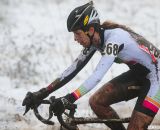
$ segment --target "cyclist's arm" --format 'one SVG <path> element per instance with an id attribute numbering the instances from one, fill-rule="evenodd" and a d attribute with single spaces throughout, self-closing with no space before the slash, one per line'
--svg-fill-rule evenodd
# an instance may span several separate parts
<path id="1" fill-rule="evenodd" d="M 104 54 L 103 54 L 101 59 L 98 64 L 95 70 L 91 76 L 77 89 L 72 93 L 71 92 L 71 97 L 73 97 L 72 99 L 76 100 L 87 93 L 88 92 L 96 86 L 101 80 L 105 74 L 114 62 L 114 61 L 118 54 L 122 51 L 124 47 L 124 43 L 119 40 L 116 40 L 117 37 L 113 37 L 112 39 L 108 39 L 106 43 L 105 44 L 106 46 L 104 50 Z"/>
<path id="2" fill-rule="evenodd" d="M 65 70 L 61 75 L 60 77 L 59 77 L 48 86 L 47 88 L 49 91 L 51 93 L 56 90 L 60 88 L 65 84 L 69 82 L 69 81 L 76 76 L 74 75 L 78 75 L 77 74 L 88 62 L 91 58 L 95 52 L 96 50 L 93 48 L 89 48 L 91 49 L 87 51 L 85 55 L 84 50 L 83 50 L 77 58 L 72 64 L 72 65 Z"/>
<path id="3" fill-rule="evenodd" d="M 115 58 L 114 56 L 104 55 L 103 55 L 96 68 L 91 76 L 81 85 L 80 86 L 79 88 L 74 91 L 71 95 L 73 95 L 75 99 L 76 100 L 87 93 L 88 92 L 96 86 L 101 80 L 110 67 L 113 63 Z"/>

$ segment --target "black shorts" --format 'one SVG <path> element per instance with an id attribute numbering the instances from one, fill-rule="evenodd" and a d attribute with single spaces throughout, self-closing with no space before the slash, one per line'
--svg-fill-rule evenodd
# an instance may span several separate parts
<path id="1" fill-rule="evenodd" d="M 156 116 L 155 115 L 155 113 L 149 109 L 148 109 L 142 105 L 143 102 L 150 88 L 150 82 L 146 77 L 146 75 L 150 72 L 147 69 L 140 65 L 137 65 L 133 67 L 128 71 L 116 77 L 109 82 L 115 86 L 119 88 L 117 88 L 118 90 L 122 94 L 121 97 L 124 97 L 120 99 L 126 101 L 127 101 L 136 97 L 138 97 L 134 110 L 141 112 L 152 117 Z M 134 89 L 134 86 L 138 86 L 140 88 L 138 89 Z"/>

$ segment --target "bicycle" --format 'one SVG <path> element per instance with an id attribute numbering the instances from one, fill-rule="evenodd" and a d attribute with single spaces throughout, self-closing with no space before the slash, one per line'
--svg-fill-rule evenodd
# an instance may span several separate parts
<path id="1" fill-rule="evenodd" d="M 95 123 L 107 123 L 111 122 L 118 123 L 128 123 L 130 119 L 130 117 L 118 119 L 103 119 L 88 117 L 75 117 L 75 114 L 77 106 L 76 104 L 68 103 L 69 104 L 65 104 L 65 109 L 68 109 L 69 111 L 69 113 L 65 112 L 59 115 L 56 115 L 58 120 L 61 125 L 60 130 L 79 130 L 78 126 L 76 126 L 82 124 Z M 54 122 L 50 120 L 53 116 L 54 115 L 53 108 L 55 107 L 54 105 L 54 101 L 57 99 L 53 96 L 52 96 L 48 99 L 50 100 L 43 100 L 42 99 L 41 104 L 49 104 L 49 115 L 48 119 L 46 119 L 43 117 L 41 115 L 38 110 L 38 107 L 35 107 L 33 110 L 35 115 L 37 119 L 41 121 L 42 123 L 50 125 L 54 125 L 55 124 Z M 65 114 L 65 118 L 64 116 Z"/>
<path id="2" fill-rule="evenodd" d="M 77 106 L 76 104 L 68 103 L 69 104 L 64 104 L 66 110 L 67 109 L 69 110 L 68 114 L 67 112 L 65 112 L 59 115 L 56 115 L 58 120 L 61 125 L 60 130 L 79 130 L 78 125 L 82 124 L 95 123 L 129 123 L 131 117 L 122 118 L 118 119 L 102 119 L 90 117 L 76 117 L 75 114 Z M 39 105 L 34 107 L 33 110 L 36 117 L 39 120 L 43 123 L 48 125 L 52 125 L 56 124 L 54 122 L 50 120 L 53 117 L 54 113 L 53 108 L 57 106 L 54 106 L 54 103 L 56 99 L 55 96 L 51 96 L 48 100 L 42 100 L 39 104 Z M 38 108 L 41 104 L 48 104 L 49 106 L 49 115 L 48 119 L 46 119 L 39 113 Z M 140 89 L 140 86 L 129 86 L 128 89 Z M 28 112 L 29 110 L 27 107 L 24 114 Z M 157 128 L 152 129 L 152 130 L 159 130 L 159 127 Z M 65 114 L 65 119 L 64 117 Z M 152 127 L 154 127 L 153 125 Z"/>

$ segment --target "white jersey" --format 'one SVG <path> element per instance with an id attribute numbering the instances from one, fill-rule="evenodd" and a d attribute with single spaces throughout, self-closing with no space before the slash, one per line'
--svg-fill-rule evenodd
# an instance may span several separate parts
<path id="1" fill-rule="evenodd" d="M 141 50 L 139 45 L 128 32 L 123 30 L 119 28 L 116 29 L 108 30 L 104 32 L 104 53 L 95 70 L 91 76 L 81 85 L 83 86 L 87 86 L 85 87 L 89 90 L 96 86 L 97 84 L 102 78 L 108 70 L 113 63 L 115 59 L 115 58 L 119 58 L 125 63 L 134 63 L 134 64 L 138 63 L 149 69 L 151 71 L 149 75 L 154 75 L 152 76 L 148 76 L 149 79 L 155 81 L 157 77 L 155 65 L 152 60 L 151 55 L 147 53 L 142 48 Z M 159 85 L 157 82 L 157 88 L 154 84 L 154 89 L 159 89 Z M 120 47 L 122 47 L 119 53 L 118 52 L 118 51 Z M 154 96 L 154 93 L 157 91 L 154 91 L 153 94 Z"/>
<path id="2" fill-rule="evenodd" d="M 151 44 L 138 43 L 134 37 L 134 35 L 132 35 L 128 32 L 120 28 L 116 28 L 116 29 L 105 30 L 104 33 L 104 39 L 103 44 L 101 48 L 96 48 L 92 45 L 90 49 L 84 50 L 69 68 L 60 76 L 60 80 L 63 81 L 63 80 L 67 80 L 66 82 L 73 78 L 83 67 L 89 60 L 91 58 L 95 51 L 100 51 L 102 55 L 102 56 L 97 66 L 91 76 L 89 76 L 79 88 L 81 95 L 82 96 L 93 88 L 99 83 L 113 63 L 118 60 L 119 60 L 129 65 L 136 64 L 140 64 L 146 68 L 150 71 L 147 76 L 150 81 L 151 85 L 150 88 L 151 88 L 147 96 L 154 97 L 157 93 L 160 94 L 160 86 L 159 82 L 160 70 L 159 71 L 160 63 L 160 54 L 158 49 L 156 48 Z M 160 103 L 160 96 L 159 99 L 155 99 Z"/>

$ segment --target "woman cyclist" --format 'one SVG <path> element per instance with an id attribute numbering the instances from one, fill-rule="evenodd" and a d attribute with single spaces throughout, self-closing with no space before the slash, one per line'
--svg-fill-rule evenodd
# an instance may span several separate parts
<path id="1" fill-rule="evenodd" d="M 152 44 L 144 38 L 130 29 L 125 26 L 109 22 L 104 22 L 101 26 L 99 16 L 96 10 L 93 6 L 93 1 L 76 8 L 71 12 L 67 20 L 67 27 L 69 32 L 73 32 L 75 41 L 84 47 L 84 48 L 80 54 L 72 64 L 69 68 L 68 68 L 54 81 L 47 87 L 43 88 L 36 92 L 28 92 L 24 100 L 22 105 L 26 106 L 27 110 L 34 107 L 41 100 L 47 97 L 51 93 L 60 88 L 76 76 L 79 71 L 85 66 L 94 54 L 96 52 L 100 52 L 102 56 L 97 66 L 92 75 L 87 78 L 76 90 L 69 94 L 56 100 L 57 109 L 55 113 L 59 114 L 64 111 L 64 105 L 62 99 L 66 99 L 65 101 L 73 103 L 92 89 L 99 83 L 114 62 L 119 63 L 124 63 L 128 65 L 130 69 L 105 84 L 96 92 L 90 98 L 89 102 L 92 109 L 96 115 L 100 118 L 119 118 L 117 114 L 110 105 L 122 101 L 126 101 L 138 97 L 136 104 L 132 113 L 131 119 L 129 124 L 127 130 L 146 130 L 151 123 L 159 109 L 160 105 L 160 83 L 159 79 L 160 73 L 160 51 Z M 113 130 L 125 130 L 125 127 L 120 123 L 118 124 L 110 123 L 105 124 Z M 140 86 L 140 89 L 129 89 L 130 86 Z"/>

